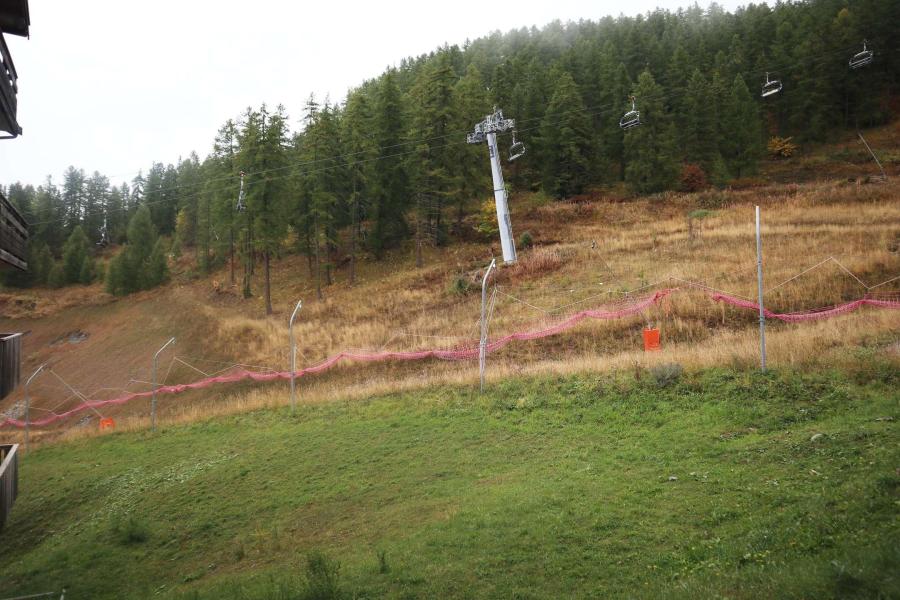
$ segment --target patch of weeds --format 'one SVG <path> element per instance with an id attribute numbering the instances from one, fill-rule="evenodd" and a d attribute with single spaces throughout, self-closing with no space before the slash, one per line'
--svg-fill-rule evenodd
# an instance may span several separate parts
<path id="1" fill-rule="evenodd" d="M 321 552 L 313 551 L 306 556 L 306 569 L 304 585 L 298 598 L 305 600 L 336 600 L 343 597 L 339 587 L 339 575 L 340 563 L 331 559 Z"/>
<path id="2" fill-rule="evenodd" d="M 382 550 L 377 551 L 378 567 L 378 572 L 381 574 L 386 574 L 390 572 L 390 567 L 387 561 L 386 555 L 386 551 Z"/>
<path id="3" fill-rule="evenodd" d="M 450 284 L 450 293 L 457 295 L 465 295 L 471 292 L 474 287 L 465 275 L 457 275 Z"/>
<path id="4" fill-rule="evenodd" d="M 728 205 L 729 198 L 727 193 L 719 190 L 712 190 L 701 194 L 697 196 L 697 201 L 700 208 L 710 210 L 726 208 Z"/>
<path id="5" fill-rule="evenodd" d="M 845 370 L 855 383 L 862 385 L 873 382 L 879 382 L 890 385 L 900 384 L 900 371 L 897 367 L 897 363 L 888 356 L 884 348 L 872 347 L 861 347 L 853 350 L 846 365 Z"/>
<path id="6" fill-rule="evenodd" d="M 246 554 L 244 546 L 242 542 L 238 542 L 238 543 L 233 549 L 233 556 L 236 562 L 243 560 Z"/>
<path id="7" fill-rule="evenodd" d="M 115 520 L 112 525 L 111 530 L 115 539 L 119 544 L 127 546 L 141 544 L 147 541 L 149 537 L 149 531 L 146 525 L 141 521 L 132 515 L 128 517 L 126 521 Z"/>
<path id="8" fill-rule="evenodd" d="M 668 387 L 678 382 L 683 374 L 683 367 L 677 363 L 664 363 L 652 366 L 649 370 L 650 374 L 657 387 L 662 388 Z"/>

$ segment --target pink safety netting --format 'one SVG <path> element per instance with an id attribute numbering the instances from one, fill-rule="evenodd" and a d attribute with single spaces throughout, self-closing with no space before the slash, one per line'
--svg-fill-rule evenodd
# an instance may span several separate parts
<path id="1" fill-rule="evenodd" d="M 665 289 L 627 302 L 624 306 L 611 310 L 598 308 L 580 311 L 551 326 L 540 329 L 509 334 L 488 343 L 486 347 L 487 352 L 496 351 L 513 341 L 532 340 L 551 336 L 572 328 L 585 319 L 611 320 L 633 316 L 655 304 L 675 290 Z M 333 367 L 342 360 L 361 362 L 377 362 L 393 360 L 406 361 L 433 358 L 445 360 L 464 360 L 478 358 L 480 348 L 475 345 L 457 349 L 432 349 L 417 351 L 386 351 L 370 353 L 344 351 L 330 357 L 320 363 L 297 371 L 295 377 L 320 373 Z M 290 380 L 290 371 L 264 373 L 242 370 L 233 374 L 211 377 L 190 383 L 161 386 L 156 391 L 157 395 L 174 394 L 219 384 L 234 383 L 246 380 L 265 382 L 276 380 Z M 116 398 L 84 402 L 65 412 L 54 414 L 42 419 L 29 421 L 31 426 L 45 426 L 83 411 L 114 405 L 121 405 L 135 399 L 152 397 L 153 391 L 128 393 Z M 26 421 L 18 419 L 6 418 L 0 421 L 0 426 L 25 427 Z"/>
<path id="2" fill-rule="evenodd" d="M 888 299 L 881 299 L 866 297 L 857 300 L 821 309 L 788 313 L 776 313 L 767 309 L 763 311 L 766 318 L 778 319 L 785 322 L 794 323 L 828 318 L 852 312 L 863 306 L 869 306 L 893 309 L 900 309 L 900 300 Z M 751 309 L 758 312 L 760 306 L 755 302 L 720 293 L 710 295 L 713 300 L 725 303 L 742 308 Z"/>

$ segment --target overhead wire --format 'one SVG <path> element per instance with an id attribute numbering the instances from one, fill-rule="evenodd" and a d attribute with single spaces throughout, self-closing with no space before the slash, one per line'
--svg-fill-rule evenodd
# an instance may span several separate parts
<path id="1" fill-rule="evenodd" d="M 309 161 L 295 162 L 275 168 L 243 173 L 245 177 L 270 173 L 307 166 L 323 162 L 345 162 L 321 168 L 306 171 L 301 174 L 306 175 L 409 155 L 418 152 L 418 147 L 413 150 L 378 156 L 351 162 L 346 162 L 346 158 L 368 153 L 369 150 L 340 154 Z M 587 116 L 596 116 L 606 114 L 616 114 L 622 111 L 620 106 L 609 107 L 604 104 L 601 110 L 596 110 L 600 105 L 551 113 L 555 118 L 583 112 Z M 388 146 L 378 146 L 378 151 L 425 143 L 465 135 L 469 130 L 452 132 L 428 138 L 407 140 Z M 217 182 L 234 180 L 239 177 L 236 173 L 216 178 L 206 179 L 197 183 L 145 191 L 145 194 L 160 194 Z M 848 49 L 839 49 L 792 63 L 792 67 L 823 61 L 840 52 L 846 52 Z M 683 92 L 671 90 L 644 98 L 651 100 L 668 100 L 683 96 Z M 247 181 L 247 187 L 299 175 L 296 172 L 287 175 Z M 70 221 L 66 216 L 58 218 L 28 224 L 34 226 Z M 515 120 L 519 123 L 527 123 L 533 121 L 544 121 L 549 113 L 543 115 Z M 432 150 L 465 144 L 465 140 L 429 147 Z M 169 201 L 168 197 L 139 203 L 148 206 Z M 205 191 L 191 195 L 179 197 L 182 200 L 195 198 L 211 192 Z M 539 129 L 541 124 L 526 128 L 516 128 L 519 133 Z M 109 214 L 108 210 L 105 209 L 90 213 L 90 217 Z M 757 71 L 745 71 L 738 74 L 754 75 Z M 898 51 L 900 48 L 882 50 L 882 53 Z M 113 211 L 125 211 L 129 208 L 124 206 Z M 89 213 L 85 213 L 82 218 L 86 217 Z"/>

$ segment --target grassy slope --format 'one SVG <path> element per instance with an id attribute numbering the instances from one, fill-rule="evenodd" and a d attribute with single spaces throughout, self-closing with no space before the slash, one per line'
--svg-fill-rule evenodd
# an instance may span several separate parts
<path id="1" fill-rule="evenodd" d="M 232 597 L 242 588 L 251 597 L 272 597 L 271 577 L 290 586 L 306 552 L 318 550 L 339 561 L 341 590 L 359 597 L 660 597 L 898 597 L 898 454 L 896 424 L 899 397 L 896 363 L 870 357 L 852 374 L 757 373 L 707 370 L 686 375 L 677 383 L 660 389 L 650 373 L 507 380 L 480 397 L 468 388 L 437 387 L 420 393 L 301 407 L 293 418 L 286 410 L 260 411 L 146 433 L 122 433 L 39 448 L 22 463 L 21 496 L 0 539 L 0 597 L 69 586 L 72 598 L 112 598 L 194 593 L 211 598 Z"/>

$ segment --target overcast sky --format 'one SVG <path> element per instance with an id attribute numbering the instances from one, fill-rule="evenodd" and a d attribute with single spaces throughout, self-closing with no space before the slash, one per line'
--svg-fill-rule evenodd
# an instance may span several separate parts
<path id="1" fill-rule="evenodd" d="M 534 2 L 456 0 L 432 4 L 425 2 L 318 2 L 159 0 L 138 3 L 131 0 L 30 0 L 31 39 L 6 36 L 19 76 L 19 121 L 25 132 L 19 139 L 0 141 L 0 184 L 18 180 L 38 185 L 50 173 L 58 183 L 65 168 L 70 165 L 108 175 L 114 184 L 130 180 L 154 161 L 171 163 L 195 150 L 202 158 L 209 152 L 217 127 L 249 106 L 283 103 L 295 127 L 309 93 L 341 102 L 348 90 L 406 57 L 423 54 L 445 43 L 460 44 L 495 31 L 562 21 L 640 14 L 659 6 L 673 10 L 688 3 L 684 0 L 632 0 L 628 2 L 561 0 Z M 718 2 L 729 11 L 746 2 L 726 0 Z"/>

